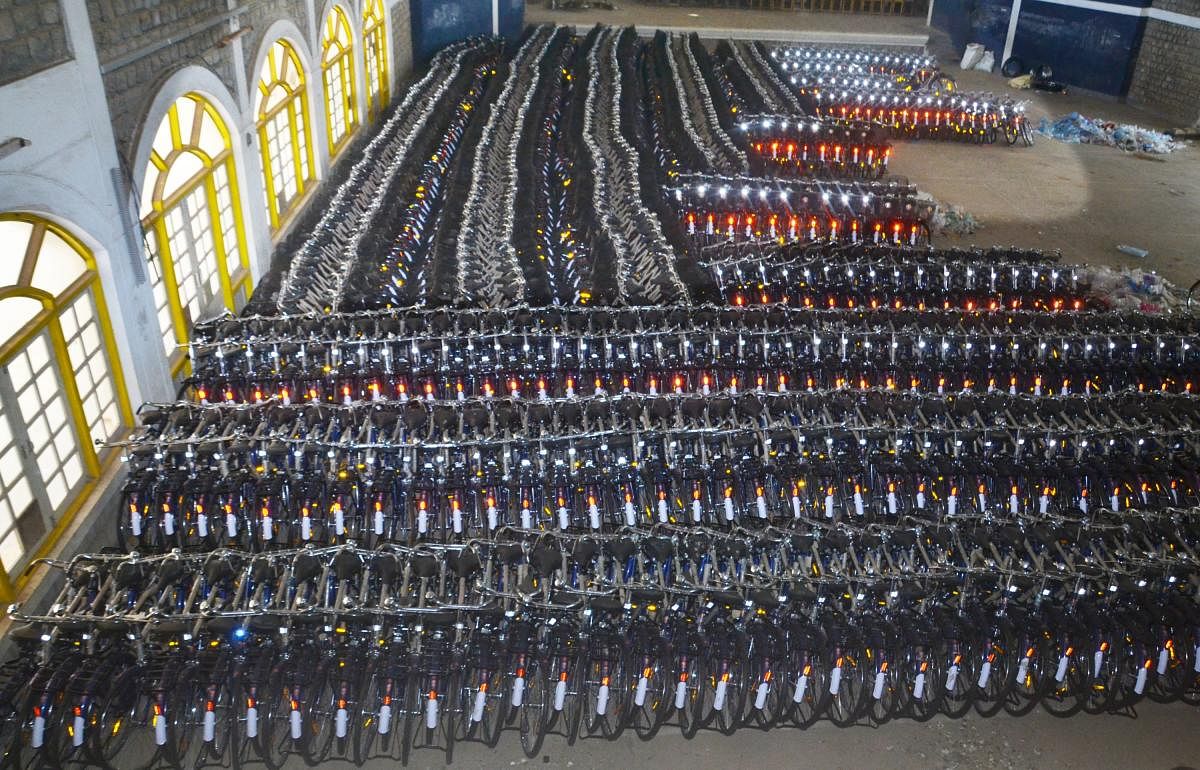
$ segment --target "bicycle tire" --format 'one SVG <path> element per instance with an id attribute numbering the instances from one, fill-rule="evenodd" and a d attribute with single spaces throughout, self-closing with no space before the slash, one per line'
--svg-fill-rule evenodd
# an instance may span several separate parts
<path id="1" fill-rule="evenodd" d="M 960 642 L 958 660 L 948 653 L 943 657 L 947 661 L 945 678 L 935 686 L 943 688 L 940 706 L 941 712 L 950 718 L 962 718 L 972 709 L 978 674 L 975 663 L 980 659 L 969 644 Z M 950 684 L 950 671 L 956 664 L 958 668 L 952 684 Z"/>
<path id="2" fill-rule="evenodd" d="M 641 705 L 637 705 L 638 691 L 641 677 L 647 676 L 647 668 L 632 673 L 635 686 L 634 695 L 628 712 L 628 723 L 640 739 L 644 741 L 651 740 L 658 732 L 666 716 L 666 705 L 674 693 L 668 694 L 667 678 L 662 662 L 657 660 L 648 669 L 647 684 Z"/>
<path id="3" fill-rule="evenodd" d="M 1119 707 L 1119 703 L 1122 698 L 1119 668 L 1118 662 L 1124 654 L 1124 640 L 1118 637 L 1114 644 L 1108 646 L 1098 671 L 1095 665 L 1095 652 L 1090 652 L 1091 659 L 1088 663 L 1088 674 L 1082 709 L 1087 714 L 1099 714 L 1111 711 Z"/>
<path id="4" fill-rule="evenodd" d="M 869 668 L 865 668 L 865 695 L 860 716 L 866 716 L 871 724 L 882 725 L 901 714 L 904 704 L 905 682 L 903 678 L 903 667 L 901 655 L 888 655 L 888 669 L 881 672 L 879 664 L 873 663 L 876 657 L 868 647 L 867 651 L 867 660 L 872 662 Z M 884 680 L 882 690 L 879 697 L 875 697 L 877 685 L 876 678 L 882 674 Z"/>
<path id="5" fill-rule="evenodd" d="M 1008 671 L 1010 678 L 1004 703 L 1004 711 L 1013 716 L 1024 716 L 1037 707 L 1040 701 L 1040 687 L 1041 659 L 1036 639 L 1031 647 L 1017 646 L 1010 649 Z M 1022 676 L 1022 659 L 1029 657 Z M 1024 655 L 1030 649 L 1034 649 L 1033 657 Z"/>
<path id="6" fill-rule="evenodd" d="M 976 654 L 977 668 L 972 680 L 972 706 L 976 713 L 984 717 L 994 716 L 1004 709 L 1009 699 L 1013 683 L 1014 671 L 1010 668 L 1012 644 L 1009 640 L 1003 638 L 999 640 L 989 639 L 985 650 Z M 985 670 L 987 674 L 986 680 L 984 676 Z"/>
<path id="7" fill-rule="evenodd" d="M 98 735 L 104 743 L 97 747 L 97 757 L 104 765 L 109 766 L 124 747 L 132 730 L 133 717 L 135 713 L 138 687 L 141 672 L 138 666 L 132 664 L 114 677 L 109 696 L 100 712 Z"/>
<path id="8" fill-rule="evenodd" d="M 393 739 L 399 720 L 394 695 L 388 693 L 387 677 L 382 676 L 378 663 L 371 663 L 363 675 L 363 684 L 360 689 L 360 697 L 355 722 L 354 757 L 355 764 L 362 765 L 374 756 L 373 752 L 377 741 L 381 756 L 389 756 L 393 745 Z M 384 709 L 385 705 L 388 709 L 385 724 Z M 385 732 L 380 732 L 380 728 L 386 728 Z"/>
<path id="9" fill-rule="evenodd" d="M 841 659 L 842 664 L 840 675 L 837 674 L 837 665 L 831 667 L 828 683 L 830 698 L 827 714 L 830 721 L 838 727 L 847 727 L 857 723 L 865 709 L 865 698 L 871 695 L 865 681 L 865 671 L 860 662 L 864 656 L 857 655 L 854 650 L 844 650 Z M 836 692 L 832 692 L 836 683 Z"/>
<path id="10" fill-rule="evenodd" d="M 806 729 L 825 716 L 830 700 L 828 676 L 821 658 L 815 654 L 809 654 L 806 661 L 802 658 L 789 672 L 788 685 L 792 689 L 787 717 L 797 728 Z M 802 690 L 800 682 L 801 676 L 805 677 Z"/>
<path id="11" fill-rule="evenodd" d="M 564 720 L 564 731 L 567 737 L 568 745 L 574 745 L 579 736 L 580 728 L 583 721 L 583 712 L 586 706 L 585 701 L 585 695 L 586 685 L 584 672 L 586 667 L 584 654 L 582 652 L 570 662 L 568 669 L 568 676 L 567 695 L 562 716 Z"/>
<path id="12" fill-rule="evenodd" d="M 553 690 L 553 679 L 538 662 L 526 670 L 527 685 L 524 700 L 518 714 L 518 726 L 522 748 L 526 756 L 532 759 L 539 755 L 545 738 L 549 720 L 549 713 L 553 708 L 548 696 Z"/>
<path id="13" fill-rule="evenodd" d="M 1086 667 L 1089 661 L 1084 661 L 1078 649 L 1068 648 L 1071 653 L 1064 656 L 1064 651 L 1058 649 L 1058 645 L 1048 645 L 1038 659 L 1046 664 L 1041 671 L 1039 700 L 1043 708 L 1051 715 L 1062 718 L 1073 716 L 1083 708 L 1087 678 Z M 1066 669 L 1061 681 L 1057 675 L 1060 667 L 1064 665 L 1060 660 L 1065 657 Z"/>
<path id="14" fill-rule="evenodd" d="M 407 766 L 413 749 L 416 736 L 416 731 L 424 718 L 421 708 L 420 698 L 418 693 L 419 677 L 418 673 L 412 672 L 406 678 L 403 695 L 401 748 L 400 759 L 402 766 Z"/>
<path id="15" fill-rule="evenodd" d="M 1171 646 L 1167 648 L 1167 666 L 1165 672 L 1155 676 L 1149 687 L 1146 695 L 1149 700 L 1158 703 L 1169 703 L 1180 699 L 1189 683 L 1189 675 L 1195 675 L 1195 648 L 1185 640 L 1178 644 L 1176 639 L 1171 639 Z"/>
<path id="16" fill-rule="evenodd" d="M 906 702 L 901 713 L 917 722 L 926 722 L 942 711 L 945 682 L 940 662 L 942 656 L 935 651 L 929 651 L 925 660 L 926 668 L 924 672 L 920 671 L 920 664 L 915 661 L 904 667 L 904 675 L 903 691 Z M 916 686 L 920 679 L 920 687 Z M 924 678 L 919 677 L 923 672 Z"/>
<path id="17" fill-rule="evenodd" d="M 447 764 L 452 764 L 458 722 L 464 717 L 461 707 L 462 703 L 453 697 L 439 698 L 439 728 L 443 734 L 445 742 L 445 760 Z M 460 675 L 456 670 L 449 675 L 449 685 L 444 687 L 444 691 L 448 694 L 461 692 Z"/>
<path id="18" fill-rule="evenodd" d="M 722 677 L 724 681 L 724 701 L 719 709 L 714 705 L 714 716 L 713 723 L 718 731 L 726 735 L 731 735 L 740 727 L 742 714 L 745 708 L 746 686 L 744 664 L 740 659 L 726 661 L 723 666 L 714 667 L 714 670 L 726 669 Z M 721 681 L 714 680 L 714 696 L 721 690 Z"/>
<path id="19" fill-rule="evenodd" d="M 280 661 L 271 673 L 267 689 L 268 701 L 265 715 L 260 712 L 258 716 L 259 727 L 257 736 L 250 741 L 257 754 L 269 767 L 280 768 L 299 748 L 291 733 L 291 682 L 285 665 Z"/>

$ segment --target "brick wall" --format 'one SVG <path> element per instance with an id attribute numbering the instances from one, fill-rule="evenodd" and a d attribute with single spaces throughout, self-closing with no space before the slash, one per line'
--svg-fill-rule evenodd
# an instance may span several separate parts
<path id="1" fill-rule="evenodd" d="M 14 81 L 70 59 L 72 55 L 58 0 L 0 0 L 0 84 Z"/>
<path id="2" fill-rule="evenodd" d="M 1200 30 L 1150 18 L 1147 23 L 1129 92 L 1130 101 L 1150 107 L 1186 124 L 1200 123 Z M 1152 7 L 1200 18 L 1200 0 L 1155 0 Z"/>

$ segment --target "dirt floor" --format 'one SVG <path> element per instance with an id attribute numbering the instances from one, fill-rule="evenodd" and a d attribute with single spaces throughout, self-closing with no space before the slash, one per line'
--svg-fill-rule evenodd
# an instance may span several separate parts
<path id="1" fill-rule="evenodd" d="M 1200 764 L 1200 740 L 1196 728 L 1200 717 L 1193 708 L 1154 706 L 1141 709 L 1136 720 L 1122 717 L 1077 717 L 1065 721 L 1040 712 L 1021 718 L 999 717 L 985 720 L 974 716 L 959 720 L 938 719 L 922 724 L 898 720 L 875 729 L 867 727 L 840 729 L 823 722 L 806 731 L 786 729 L 763 732 L 748 730 L 725 736 L 715 732 L 702 733 L 689 741 L 667 727 L 648 743 L 628 734 L 613 742 L 598 739 L 582 740 L 569 748 L 563 739 L 548 738 L 538 759 L 526 759 L 515 734 L 505 735 L 495 751 L 468 744 L 456 746 L 453 767 L 468 770 L 525 766 L 568 767 L 584 770 L 616 768 L 692 769 L 711 768 L 810 768 L 822 770 L 927 770 L 933 768 L 940 770 L 1077 770 L 1183 770 Z M 414 753 L 409 767 L 445 767 L 441 755 Z M 382 762 L 367 767 L 384 768 Z"/>
<path id="2" fill-rule="evenodd" d="M 688 741 L 668 723 L 650 742 L 641 741 L 629 730 L 615 741 L 582 737 L 571 747 L 562 736 L 549 735 L 538 757 L 525 757 L 516 731 L 505 732 L 495 750 L 470 742 L 455 743 L 452 765 L 447 765 L 443 748 L 414 748 L 408 768 L 453 768 L 457 770 L 498 770 L 511 767 L 534 768 L 690 770 L 719 770 L 794 768 L 817 770 L 1195 770 L 1200 764 L 1199 717 L 1193 707 L 1147 705 L 1131 716 L 1074 717 L 1063 721 L 1039 710 L 1025 717 L 937 719 L 925 723 L 897 720 L 878 727 L 837 728 L 824 721 L 805 731 L 785 727 L 767 732 L 745 729 L 730 736 L 704 730 Z M 130 736 L 122 751 L 124 768 L 159 767 L 151 734 L 144 730 Z M 374 758 L 362 765 L 369 770 L 401 768 L 399 758 Z M 353 769 L 351 760 L 333 758 L 321 763 L 321 767 Z M 294 755 L 279 770 L 300 770 L 310 766 Z M 253 760 L 244 767 L 263 768 L 263 763 Z"/>
<path id="3" fill-rule="evenodd" d="M 941 201 L 963 207 L 983 223 L 983 229 L 972 236 L 942 238 L 940 244 L 1012 245 L 1062 249 L 1065 261 L 1149 269 L 1186 288 L 1200 278 L 1200 146 L 1193 145 L 1164 156 L 1133 154 L 1102 146 L 1066 144 L 1038 135 L 1034 147 L 980 146 L 950 143 L 906 142 L 896 148 L 893 169 Z M 982 72 L 963 72 L 952 64 L 951 71 L 962 89 L 1010 93 L 1014 99 L 1029 99 L 1028 113 L 1035 124 L 1076 111 L 1086 115 L 1161 129 L 1173 128 L 1170 122 L 1137 108 L 1087 95 L 1011 91 L 1002 77 Z M 1132 245 L 1151 252 L 1146 259 L 1129 258 L 1115 249 L 1118 244 Z"/>

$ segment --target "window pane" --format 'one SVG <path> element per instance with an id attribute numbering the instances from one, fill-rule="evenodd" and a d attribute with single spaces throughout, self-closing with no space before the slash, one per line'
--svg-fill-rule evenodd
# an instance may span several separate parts
<path id="1" fill-rule="evenodd" d="M 31 223 L 15 220 L 0 220 L 0 286 L 16 285 L 33 227 Z"/>
<path id="2" fill-rule="evenodd" d="M 181 141 L 185 144 L 189 143 L 191 138 L 196 116 L 196 103 L 192 100 L 185 97 L 177 100 L 175 104 L 178 118 L 178 123 Z"/>
<path id="3" fill-rule="evenodd" d="M 78 463 L 79 445 L 70 418 L 63 391 L 55 385 L 62 376 L 50 356 L 50 347 L 47 334 L 43 331 L 16 357 L 24 357 L 32 378 L 25 382 L 12 381 L 16 392 L 20 419 L 24 424 L 38 471 L 45 480 L 51 506 L 57 512 L 65 501 L 67 492 L 81 480 Z M 71 478 L 67 478 L 67 470 L 72 470 Z M 44 382 L 49 382 L 51 387 L 45 388 Z"/>
<path id="4" fill-rule="evenodd" d="M 174 147 L 174 143 L 170 133 L 170 127 L 167 115 L 164 115 L 162 120 L 156 132 L 152 147 L 154 152 L 162 158 L 168 157 Z M 178 104 L 177 100 L 175 107 L 177 110 Z"/>
<path id="5" fill-rule="evenodd" d="M 23 554 L 24 550 L 18 534 L 14 529 L 0 541 L 0 562 L 6 570 L 11 572 L 14 568 Z"/>
<path id="6" fill-rule="evenodd" d="M 0 341 L 8 341 L 41 311 L 42 305 L 39 301 L 26 297 L 8 297 L 0 301 Z"/>
<path id="7" fill-rule="evenodd" d="M 112 438 L 120 428 L 120 415 L 111 378 L 111 371 L 107 352 L 101 341 L 92 292 L 88 291 L 79 297 L 63 315 L 84 319 L 77 338 L 71 348 L 72 364 L 91 439 L 95 441 L 106 441 Z"/>
<path id="8" fill-rule="evenodd" d="M 55 233 L 47 231 L 44 235 L 32 278 L 32 285 L 56 296 L 87 271 L 87 265 L 74 248 Z"/>
<path id="9" fill-rule="evenodd" d="M 199 148 L 211 157 L 219 154 L 229 146 L 221 132 L 219 127 L 211 115 L 205 110 L 203 117 L 199 139 Z"/>
<path id="10" fill-rule="evenodd" d="M 188 152 L 179 155 L 167 173 L 167 180 L 162 195 L 164 199 L 172 196 L 188 183 L 198 173 L 203 170 L 204 164 L 195 154 Z"/>
<path id="11" fill-rule="evenodd" d="M 236 233 L 240 215 L 231 192 L 232 157 L 228 153 L 230 145 L 219 113 L 199 95 L 190 94 L 185 97 L 197 122 L 185 129 L 181 145 L 172 149 L 180 152 L 168 171 L 167 197 L 174 193 L 178 200 L 164 209 L 161 200 L 152 201 L 148 210 L 152 212 L 156 203 L 161 213 L 152 213 L 142 220 L 147 234 L 151 281 L 164 352 L 169 356 L 175 353 L 178 339 L 186 339 L 193 321 L 212 315 L 223 307 L 222 272 L 227 272 L 227 264 L 240 264 L 236 238 L 226 238 L 222 254 L 218 254 L 215 226 L 223 233 Z M 168 283 L 161 259 L 172 260 L 173 285 Z M 181 312 L 183 329 L 175 329 L 175 315 L 171 309 L 176 302 Z M 216 211 L 209 206 L 208 194 L 211 190 L 217 194 Z M 155 170 L 151 165 L 147 172 L 147 185 L 154 178 Z M 206 165 L 196 153 L 203 153 L 213 164 Z M 161 227 L 161 238 L 155 235 Z"/>

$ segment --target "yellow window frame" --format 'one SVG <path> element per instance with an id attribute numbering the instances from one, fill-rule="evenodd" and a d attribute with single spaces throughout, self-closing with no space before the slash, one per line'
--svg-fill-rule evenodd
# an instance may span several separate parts
<path id="1" fill-rule="evenodd" d="M 366 0 L 363 18 L 364 59 L 368 120 L 373 122 L 390 102 L 389 73 L 389 61 L 383 0 Z M 375 65 L 376 81 L 372 82 L 372 69 L 370 57 L 374 51 L 376 60 Z"/>
<path id="2" fill-rule="evenodd" d="M 324 23 L 322 59 L 322 77 L 324 86 L 326 123 L 328 130 L 328 142 L 330 158 L 334 158 L 347 143 L 358 127 L 357 93 L 354 67 L 355 63 L 352 32 L 345 12 L 340 5 L 334 5 Z M 334 140 L 335 113 L 332 105 L 334 97 L 330 82 L 335 76 L 341 84 L 341 96 L 344 119 L 341 126 L 342 134 L 338 140 Z M 341 38 L 343 34 L 348 42 L 343 46 Z"/>
<path id="3" fill-rule="evenodd" d="M 16 296 L 34 299 L 42 304 L 42 309 L 13 336 L 0 344 L 0 366 L 6 366 L 39 335 L 46 332 L 50 340 L 56 370 L 61 376 L 64 396 L 84 467 L 89 476 L 39 543 L 26 557 L 29 564 L 49 554 L 72 522 L 83 503 L 93 491 L 104 469 L 116 461 L 117 453 L 112 449 L 97 451 L 93 443 L 60 321 L 61 313 L 84 294 L 90 292 L 94 304 L 104 352 L 108 361 L 121 424 L 126 427 L 133 425 L 133 415 L 128 396 L 126 382 L 112 331 L 111 321 L 95 259 L 90 249 L 66 229 L 36 215 L 17 212 L 0 213 L 0 221 L 21 221 L 33 226 L 26 254 L 26 266 L 22 269 L 20 281 L 28 284 L 33 269 L 30 260 L 35 259 L 45 232 L 52 232 L 68 244 L 85 263 L 85 272 L 56 296 L 30 285 L 11 285 L 0 288 L 0 300 Z M 0 602 L 11 602 L 24 586 L 28 574 L 13 580 L 5 569 L 0 569 Z"/>
<path id="4" fill-rule="evenodd" d="M 258 133 L 271 229 L 273 233 L 278 231 L 303 198 L 308 186 L 315 179 L 315 167 L 311 137 L 311 120 L 306 87 L 306 76 L 295 48 L 285 39 L 281 38 L 271 43 L 265 64 L 271 81 L 260 78 L 258 83 L 260 108 L 256 125 Z M 297 191 L 286 210 L 281 211 L 275 188 L 275 171 L 271 163 L 266 126 L 283 111 L 287 111 L 290 136 L 290 159 L 296 179 Z M 299 84 L 294 88 L 285 82 L 280 75 L 282 62 L 277 60 L 276 51 L 281 48 L 298 74 Z M 279 103 L 269 109 L 263 110 L 272 91 L 281 87 L 288 95 Z M 301 155 L 300 131 L 297 126 L 297 114 L 303 119 L 303 159 Z M 308 176 L 304 174 L 304 160 L 307 161 Z"/>
<path id="5" fill-rule="evenodd" d="M 177 348 L 168 361 L 172 378 L 178 378 L 189 372 L 189 364 L 183 348 L 189 343 L 191 329 L 185 318 L 175 270 L 176 261 L 166 229 L 166 214 L 200 187 L 204 187 L 207 212 L 212 233 L 217 268 L 223 302 L 229 312 L 238 312 L 237 298 L 248 299 L 252 290 L 246 232 L 241 213 L 241 196 L 232 149 L 231 134 L 215 108 L 200 94 L 186 94 L 183 98 L 189 98 L 212 119 L 223 140 L 224 150 L 212 157 L 198 146 L 195 137 L 183 137 L 176 102 L 171 105 L 164 119 L 168 122 L 173 147 L 166 159 L 152 152 L 150 164 L 158 171 L 152 198 L 152 212 L 142 219 L 143 230 L 155 238 Z M 222 167 L 226 173 L 240 265 L 234 274 L 229 273 L 224 230 L 220 221 L 215 174 Z M 163 193 L 171 166 L 183 153 L 190 153 L 201 161 L 203 168 L 175 191 L 164 198 Z"/>

